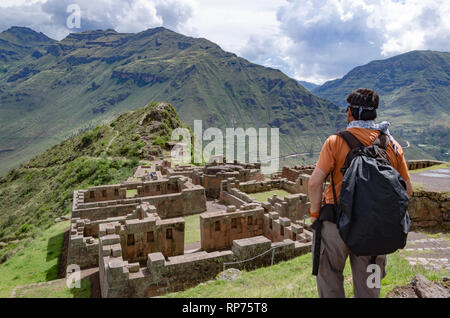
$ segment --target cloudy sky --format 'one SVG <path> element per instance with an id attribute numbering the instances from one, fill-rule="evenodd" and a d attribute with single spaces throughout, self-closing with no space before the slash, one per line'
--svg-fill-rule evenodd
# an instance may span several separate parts
<path id="1" fill-rule="evenodd" d="M 427 49 L 443 51 L 450 51 L 450 0 L 256 0 L 0 0 L 0 31 L 14 25 L 30 27 L 56 39 L 61 39 L 69 33 L 83 30 L 112 28 L 120 32 L 137 32 L 156 26 L 164 26 L 178 32 L 195 37 L 204 37 L 218 44 L 224 49 L 235 53 L 253 62 L 280 69 L 293 78 L 319 83 L 343 76 L 354 67 L 376 59 L 381 59 L 416 49 Z M 69 15 L 66 10 L 70 4 L 77 4 L 81 10 L 81 29 L 68 29 L 66 22 Z"/>

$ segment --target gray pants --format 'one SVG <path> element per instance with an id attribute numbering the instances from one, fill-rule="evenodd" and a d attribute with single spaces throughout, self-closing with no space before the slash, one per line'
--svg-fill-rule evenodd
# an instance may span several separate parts
<path id="1" fill-rule="evenodd" d="M 380 293 L 380 288 L 367 285 L 367 280 L 373 278 L 373 272 L 366 272 L 370 263 L 370 256 L 357 256 L 351 253 L 341 238 L 336 225 L 328 221 L 324 221 L 322 227 L 322 237 L 319 269 L 317 277 L 317 285 L 320 298 L 345 298 L 343 272 L 347 257 L 350 256 L 350 262 L 352 271 L 354 294 L 354 298 L 378 298 Z M 376 262 L 380 269 L 380 280 L 386 276 L 386 255 L 377 256 Z"/>

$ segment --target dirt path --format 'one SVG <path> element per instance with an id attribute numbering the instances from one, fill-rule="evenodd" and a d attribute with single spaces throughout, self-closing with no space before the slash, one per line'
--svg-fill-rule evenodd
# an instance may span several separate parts
<path id="1" fill-rule="evenodd" d="M 405 249 L 401 250 L 401 254 L 408 261 L 411 266 L 419 265 L 423 265 L 425 269 L 430 270 L 437 270 L 435 271 L 446 270 L 450 276 L 450 233 L 438 234 L 430 234 L 423 232 L 409 232 L 408 239 Z"/>
<path id="2" fill-rule="evenodd" d="M 119 135 L 119 132 L 115 130 L 114 130 L 114 128 L 112 129 L 115 131 L 115 135 L 109 142 L 105 150 L 104 154 L 107 155 L 108 155 L 108 150 L 109 152 L 110 147 L 114 141 Z"/>
<path id="3" fill-rule="evenodd" d="M 433 191 L 441 191 L 445 192 L 450 191 L 450 165 L 447 165 L 447 168 L 433 169 L 414 173 L 414 170 L 410 172 L 411 180 L 414 183 L 424 188 L 424 190 Z"/>

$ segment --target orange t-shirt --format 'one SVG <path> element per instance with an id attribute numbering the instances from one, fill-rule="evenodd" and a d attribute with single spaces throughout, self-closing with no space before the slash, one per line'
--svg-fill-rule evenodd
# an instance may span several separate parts
<path id="1" fill-rule="evenodd" d="M 336 196 L 339 197 L 343 176 L 340 170 L 344 165 L 346 157 L 350 149 L 344 139 L 336 135 L 331 135 L 325 142 L 320 153 L 317 165 L 327 176 L 332 170 L 335 184 Z M 398 154 L 397 156 L 396 154 L 391 141 L 387 149 L 387 154 L 392 167 L 397 170 L 405 181 L 410 180 L 408 169 L 404 156 L 402 147 L 396 142 Z M 354 127 L 348 129 L 358 140 L 366 146 L 371 145 L 379 135 L 380 131 Z M 328 204 L 334 203 L 331 183 L 326 190 L 325 197 L 325 202 Z"/>

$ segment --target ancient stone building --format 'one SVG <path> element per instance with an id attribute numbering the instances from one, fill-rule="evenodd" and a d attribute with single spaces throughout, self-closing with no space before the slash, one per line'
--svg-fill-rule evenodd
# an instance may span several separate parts
<path id="1" fill-rule="evenodd" d="M 262 235 L 263 233 L 263 219 L 264 209 L 258 204 L 247 204 L 238 209 L 233 205 L 228 206 L 227 211 L 217 212 L 207 212 L 200 215 L 201 243 L 201 249 L 208 252 L 216 250 L 222 250 L 231 248 L 234 240 Z"/>
<path id="2" fill-rule="evenodd" d="M 312 241 L 312 232 L 306 229 L 302 221 L 293 221 L 286 217 L 280 217 L 277 212 L 270 212 L 264 214 L 263 219 L 263 232 L 264 236 L 268 238 L 274 242 L 280 242 L 288 239 L 305 243 Z"/>
<path id="3" fill-rule="evenodd" d="M 153 181 L 123 183 L 123 184 L 93 187 L 83 190 L 75 191 L 72 210 L 72 217 L 94 221 L 111 217 L 122 216 L 127 214 L 134 210 L 137 205 L 143 202 L 147 202 L 153 205 L 157 208 L 160 217 L 165 218 L 182 216 L 202 212 L 206 210 L 206 205 L 205 192 L 203 187 L 191 183 L 188 178 L 182 177 L 170 177 L 172 178 Z M 133 191 L 131 196 L 127 196 L 127 191 Z"/>
<path id="4" fill-rule="evenodd" d="M 79 190 L 74 192 L 72 212 L 72 221 L 68 252 L 68 262 L 78 264 L 82 269 L 98 265 L 98 238 L 100 225 L 105 223 L 116 222 L 123 224 L 134 215 L 140 205 L 151 205 L 152 213 L 157 213 L 158 217 L 162 220 L 158 221 L 160 225 L 164 224 L 164 220 L 202 212 L 206 210 L 206 199 L 203 187 L 192 184 L 186 177 L 170 177 L 172 178 L 142 182 L 132 182 L 116 185 L 93 187 L 86 190 Z M 126 192 L 132 190 L 132 197 L 127 197 Z M 183 244 L 178 247 L 183 252 Z"/>
<path id="5" fill-rule="evenodd" d="M 198 167 L 190 165 L 175 165 L 175 167 L 172 167 L 171 163 L 167 160 L 163 160 L 161 163 L 156 166 L 156 170 L 165 175 L 167 175 L 167 177 L 179 176 L 183 176 L 191 179 L 192 181 L 194 171 L 202 171 L 204 167 Z"/>
<path id="6" fill-rule="evenodd" d="M 203 186 L 193 184 L 187 175 L 168 175 L 188 168 L 170 170 L 170 165 L 165 164 L 156 180 L 147 180 L 148 167 L 140 167 L 141 171 L 126 183 L 91 188 L 74 192 L 74 198 L 68 254 L 68 264 L 77 264 L 84 268 L 99 266 L 100 284 L 103 297 L 148 297 L 184 289 L 213 278 L 227 266 L 250 269 L 265 266 L 303 254 L 311 250 L 311 239 L 301 223 L 290 222 L 283 234 L 274 235 L 278 227 L 270 228 L 266 215 L 272 208 L 263 206 L 238 189 L 234 189 L 230 180 L 230 197 L 241 194 L 246 197 L 235 207 L 228 203 L 228 207 L 222 211 L 206 211 L 206 194 Z M 279 187 L 293 190 L 293 183 L 286 180 L 263 181 L 258 165 L 238 165 L 231 168 L 212 163 L 210 167 L 216 174 L 206 169 L 207 175 L 221 181 L 230 172 L 238 186 L 242 181 L 242 189 L 266 189 Z M 200 213 L 200 249 L 185 251 L 184 240 L 185 223 L 183 216 Z M 221 184 L 217 191 L 215 183 L 209 188 L 220 193 Z M 203 183 L 205 175 L 201 175 Z"/>
<path id="7" fill-rule="evenodd" d="M 271 178 L 283 178 L 295 184 L 295 193 L 300 193 L 307 194 L 309 178 L 312 173 L 314 169 L 314 166 L 294 166 L 292 167 L 286 166 L 282 168 L 281 175 L 275 175 Z"/>
<path id="8" fill-rule="evenodd" d="M 146 202 L 135 207 L 137 208 L 127 215 L 116 217 L 110 217 L 92 222 L 88 219 L 72 218 L 70 237 L 68 251 L 68 264 L 76 264 L 83 268 L 88 268 L 98 266 L 98 238 L 107 234 L 117 233 L 120 237 L 120 244 L 124 252 L 124 255 L 127 260 L 138 261 L 142 261 L 146 259 L 146 255 L 151 252 L 162 252 L 165 256 L 179 255 L 184 253 L 184 220 L 181 218 L 173 218 L 162 220 L 159 216 L 155 207 Z"/>
<path id="9" fill-rule="evenodd" d="M 192 179 L 193 183 L 201 185 L 205 188 L 206 196 L 212 198 L 219 198 L 220 194 L 220 187 L 222 181 L 232 177 L 242 182 L 253 180 L 262 181 L 264 180 L 264 176 L 261 171 L 261 163 L 249 164 L 243 164 L 236 161 L 232 164 L 226 163 L 227 164 L 222 164 L 214 162 L 205 165 L 203 171 L 195 170 Z"/>
<path id="10" fill-rule="evenodd" d="M 280 179 L 259 181 L 240 182 L 230 177 L 228 180 L 222 181 L 222 185 L 220 197 L 221 201 L 227 204 L 234 205 L 237 207 L 250 203 L 260 203 L 266 212 L 277 212 L 280 216 L 289 218 L 291 220 L 301 220 L 308 216 L 310 204 L 307 195 L 302 193 L 297 193 L 297 188 L 295 183 L 284 178 Z M 291 194 L 281 198 L 275 195 L 266 202 L 258 202 L 248 194 L 269 191 L 277 189 L 281 189 L 291 193 Z"/>

